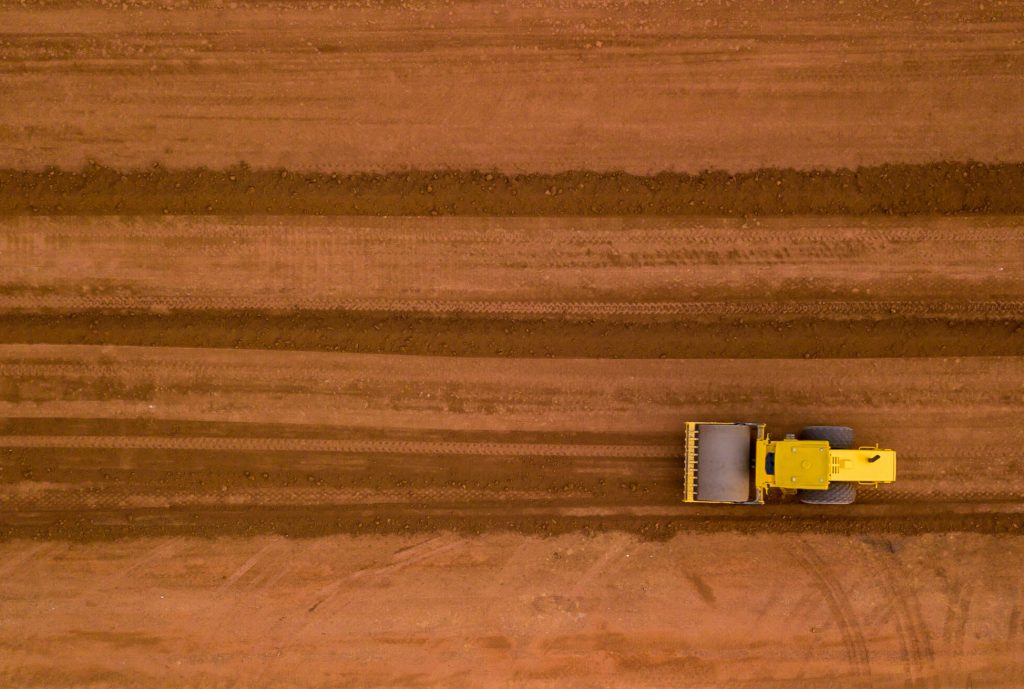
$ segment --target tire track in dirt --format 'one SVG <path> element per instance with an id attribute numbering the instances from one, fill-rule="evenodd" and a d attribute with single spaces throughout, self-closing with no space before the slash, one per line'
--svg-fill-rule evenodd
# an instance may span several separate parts
<path id="1" fill-rule="evenodd" d="M 972 602 L 975 595 L 975 582 L 964 579 L 957 581 L 949 582 L 947 590 L 949 608 L 942 628 L 943 656 L 949 660 L 947 671 L 954 671 L 958 660 L 965 657 L 967 628 L 972 620 Z"/>
<path id="2" fill-rule="evenodd" d="M 898 218 L 698 219 L 318 218 L 293 216 L 226 218 L 17 218 L 0 221 L 0 250 L 11 262 L 0 278 L 0 297 L 26 299 L 122 297 L 145 305 L 149 299 L 192 297 L 197 305 L 321 306 L 359 300 L 470 303 L 534 303 L 557 302 L 610 304 L 734 302 L 892 301 L 961 301 L 965 292 L 1004 300 L 1024 297 L 1024 275 L 1012 268 L 1024 260 L 1024 243 L 1015 217 Z"/>
<path id="3" fill-rule="evenodd" d="M 302 637 L 311 626 L 324 624 L 324 608 L 332 608 L 335 614 L 349 606 L 353 598 L 358 597 L 365 587 L 372 587 L 382 579 L 398 574 L 409 568 L 427 562 L 443 554 L 463 549 L 466 545 L 450 534 L 441 534 L 427 539 L 407 548 L 394 552 L 388 564 L 363 567 L 326 585 L 302 604 L 307 616 L 290 615 L 279 618 L 270 633 L 276 641 L 286 637 Z M 257 684 L 265 675 L 274 671 L 278 658 L 274 658 L 265 663 L 252 680 Z"/>
<path id="4" fill-rule="evenodd" d="M 813 580 L 839 629 L 847 657 L 850 673 L 859 679 L 854 686 L 870 687 L 872 674 L 871 661 L 862 627 L 858 619 L 852 599 L 845 591 L 836 573 L 829 569 L 824 559 L 807 543 L 788 547 L 790 555 Z"/>
<path id="5" fill-rule="evenodd" d="M 131 563 L 119 568 L 89 587 L 78 592 L 77 599 L 85 601 L 97 601 L 116 593 L 119 587 L 131 576 L 137 577 L 147 570 L 156 569 L 175 558 L 183 548 L 185 539 L 172 537 L 159 543 L 146 553 L 135 559 Z"/>
<path id="6" fill-rule="evenodd" d="M 0 564 L 0 576 L 5 577 L 13 575 L 25 564 L 51 557 L 66 547 L 59 543 L 44 543 L 34 544 L 22 550 L 12 557 L 6 558 Z"/>
<path id="7" fill-rule="evenodd" d="M 920 601 L 913 584 L 913 574 L 905 571 L 893 558 L 870 549 L 866 549 L 866 560 L 874 571 L 876 580 L 885 592 L 901 637 L 901 642 L 908 653 L 910 687 L 930 687 L 939 673 L 935 663 L 936 657 L 928 625 L 923 617 Z"/>
<path id="8" fill-rule="evenodd" d="M 1016 638 L 1024 629 L 1024 624 L 1022 624 L 1022 599 L 1024 599 L 1024 586 L 1022 589 L 1014 592 L 1014 601 L 1009 615 L 1006 637 L 1009 642 L 1013 642 Z"/>

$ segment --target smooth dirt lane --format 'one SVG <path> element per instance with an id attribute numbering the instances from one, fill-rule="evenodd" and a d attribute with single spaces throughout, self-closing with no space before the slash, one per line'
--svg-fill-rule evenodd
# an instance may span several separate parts
<path id="1" fill-rule="evenodd" d="M 123 170 L 148 166 L 223 168 L 243 161 L 255 167 L 351 172 L 446 168 L 536 172 L 623 170 L 640 173 L 674 170 L 847 167 L 895 162 L 926 163 L 940 160 L 1014 162 L 1024 158 L 1024 52 L 1018 38 L 1024 30 L 1024 12 L 1019 2 L 843 3 L 803 0 L 785 4 L 752 0 L 681 5 L 675 2 L 568 2 L 546 7 L 524 2 L 322 3 L 116 3 L 56 0 L 27 6 L 13 1 L 0 4 L 0 89 L 6 105 L 0 112 L 0 167 L 39 169 L 48 164 L 76 169 L 91 158 Z"/>
<path id="2" fill-rule="evenodd" d="M 664 686 L 937 688 L 1014 686 L 1024 671 L 1024 593 L 1018 576 L 1024 555 L 1019 538 L 963 534 L 900 536 L 691 535 L 656 544 L 615 532 L 594 537 L 574 535 L 543 539 L 501 533 L 467 539 L 451 535 L 285 539 L 276 537 L 206 540 L 167 538 L 78 545 L 57 542 L 0 544 L 0 680 L 7 686 L 44 687 L 146 686 L 163 689 L 203 686 L 292 687 L 519 687 Z"/>

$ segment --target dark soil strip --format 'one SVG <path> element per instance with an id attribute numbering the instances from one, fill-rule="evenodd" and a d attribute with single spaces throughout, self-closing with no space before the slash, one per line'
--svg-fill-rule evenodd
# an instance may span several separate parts
<path id="1" fill-rule="evenodd" d="M 349 439 L 405 441 L 582 445 L 668 445 L 683 442 L 682 430 L 675 434 L 635 432 L 627 434 L 572 431 L 517 431 L 430 429 L 404 429 L 301 424 L 179 420 L 138 418 L 0 417 L 0 433 L 9 436 L 33 435 L 44 436 L 124 436 L 141 437 L 154 436 L 228 438 Z M 154 399 L 155 390 L 136 396 L 126 396 L 108 389 L 98 390 L 84 388 L 80 397 L 69 397 L 65 392 L 61 399 L 131 399 L 146 401 Z M 19 394 L 13 387 L 0 385 L 0 401 L 19 403 L 37 401 L 30 392 Z M 53 390 L 44 387 L 38 402 L 53 400 Z M 171 389 L 163 385 L 162 394 Z M 197 388 L 193 387 L 188 390 L 194 394 Z"/>
<path id="2" fill-rule="evenodd" d="M 369 174 L 306 173 L 284 170 L 252 169 L 243 164 L 226 170 L 152 168 L 122 171 L 91 163 L 79 172 L 50 168 L 40 171 L 0 170 L 0 215 L 121 214 L 127 215 L 180 214 L 450 215 L 517 216 L 838 215 L 1008 213 L 1024 213 L 1024 163 L 988 164 L 969 162 L 940 162 L 916 165 L 891 165 L 835 170 L 766 169 L 736 174 L 713 170 L 698 174 L 668 173 L 644 176 L 615 172 L 568 171 L 555 174 L 504 174 L 494 171 L 416 171 Z"/>
<path id="3" fill-rule="evenodd" d="M 306 506 L 271 508 L 245 508 L 61 511 L 26 513 L 0 512 L 0 541 L 21 538 L 83 542 L 170 535 L 203 537 L 242 536 L 277 534 L 292 537 L 314 537 L 341 533 L 359 535 L 428 533 L 448 530 L 472 536 L 490 532 L 510 532 L 548 536 L 569 533 L 593 534 L 614 531 L 631 533 L 648 540 L 664 540 L 680 533 L 736 532 L 741 533 L 810 533 L 848 535 L 968 532 L 1024 536 L 1024 514 L 1011 511 L 968 514 L 943 513 L 940 508 L 928 515 L 910 511 L 906 515 L 852 516 L 834 508 L 816 509 L 790 504 L 744 508 L 725 506 L 709 516 L 705 509 L 677 517 L 625 516 L 564 516 L 556 513 L 523 515 L 514 512 L 484 511 L 479 514 L 433 510 L 426 514 L 413 508 L 405 510 L 375 510 Z"/>
<path id="4" fill-rule="evenodd" d="M 770 317 L 701 319 L 665 316 L 607 317 L 495 317 L 460 314 L 439 315 L 316 311 L 273 312 L 269 311 L 133 312 L 82 311 L 65 313 L 9 313 L 0 315 L 0 343 L 96 344 L 232 348 L 496 357 L 661 358 L 801 358 L 967 356 L 1016 356 L 1024 353 L 1024 316 L 997 319 L 916 317 L 894 314 L 882 320 L 807 317 L 786 321 Z"/>

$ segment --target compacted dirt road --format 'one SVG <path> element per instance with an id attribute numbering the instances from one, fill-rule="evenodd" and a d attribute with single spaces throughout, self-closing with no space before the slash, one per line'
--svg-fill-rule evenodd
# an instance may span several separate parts
<path id="1" fill-rule="evenodd" d="M 708 2 L 523 3 L 0 2 L 0 503 L 0 687 L 135 687 L 1024 687 L 1024 68 L 1021 3 Z M 682 423 L 688 419 L 765 421 L 776 435 L 821 422 L 855 426 L 861 440 L 899 451 L 898 483 L 862 491 L 852 507 L 807 506 L 775 495 L 763 508 L 682 505 Z"/>
<path id="2" fill-rule="evenodd" d="M 15 686 L 541 686 L 568 685 L 1001 686 L 1024 671 L 1021 566 L 1024 381 L 1024 246 L 1016 218 L 681 220 L 544 219 L 64 218 L 11 218 L 2 225 L 6 270 L 0 296 L 0 528 L 5 537 L 0 625 L 4 681 Z M 775 501 L 760 509 L 680 505 L 683 419 L 762 419 L 780 434 L 820 420 L 854 425 L 864 440 L 899 448 L 899 483 L 861 492 L 859 504 L 839 509 Z"/>

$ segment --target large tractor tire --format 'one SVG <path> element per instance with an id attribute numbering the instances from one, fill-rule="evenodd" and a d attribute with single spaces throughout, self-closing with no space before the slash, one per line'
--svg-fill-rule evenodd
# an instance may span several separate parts
<path id="1" fill-rule="evenodd" d="M 745 425 L 701 424 L 698 428 L 698 468 L 696 498 L 701 501 L 736 502 L 749 501 L 751 492 L 751 446 L 752 432 L 750 427 Z"/>
<path id="2" fill-rule="evenodd" d="M 827 441 L 832 449 L 855 449 L 855 438 L 853 429 L 845 426 L 809 426 L 802 429 L 799 435 L 800 440 L 822 440 Z"/>
<path id="3" fill-rule="evenodd" d="M 852 504 L 856 498 L 856 484 L 847 482 L 832 482 L 827 490 L 798 490 L 798 498 L 802 503 L 820 505 L 845 505 Z"/>

